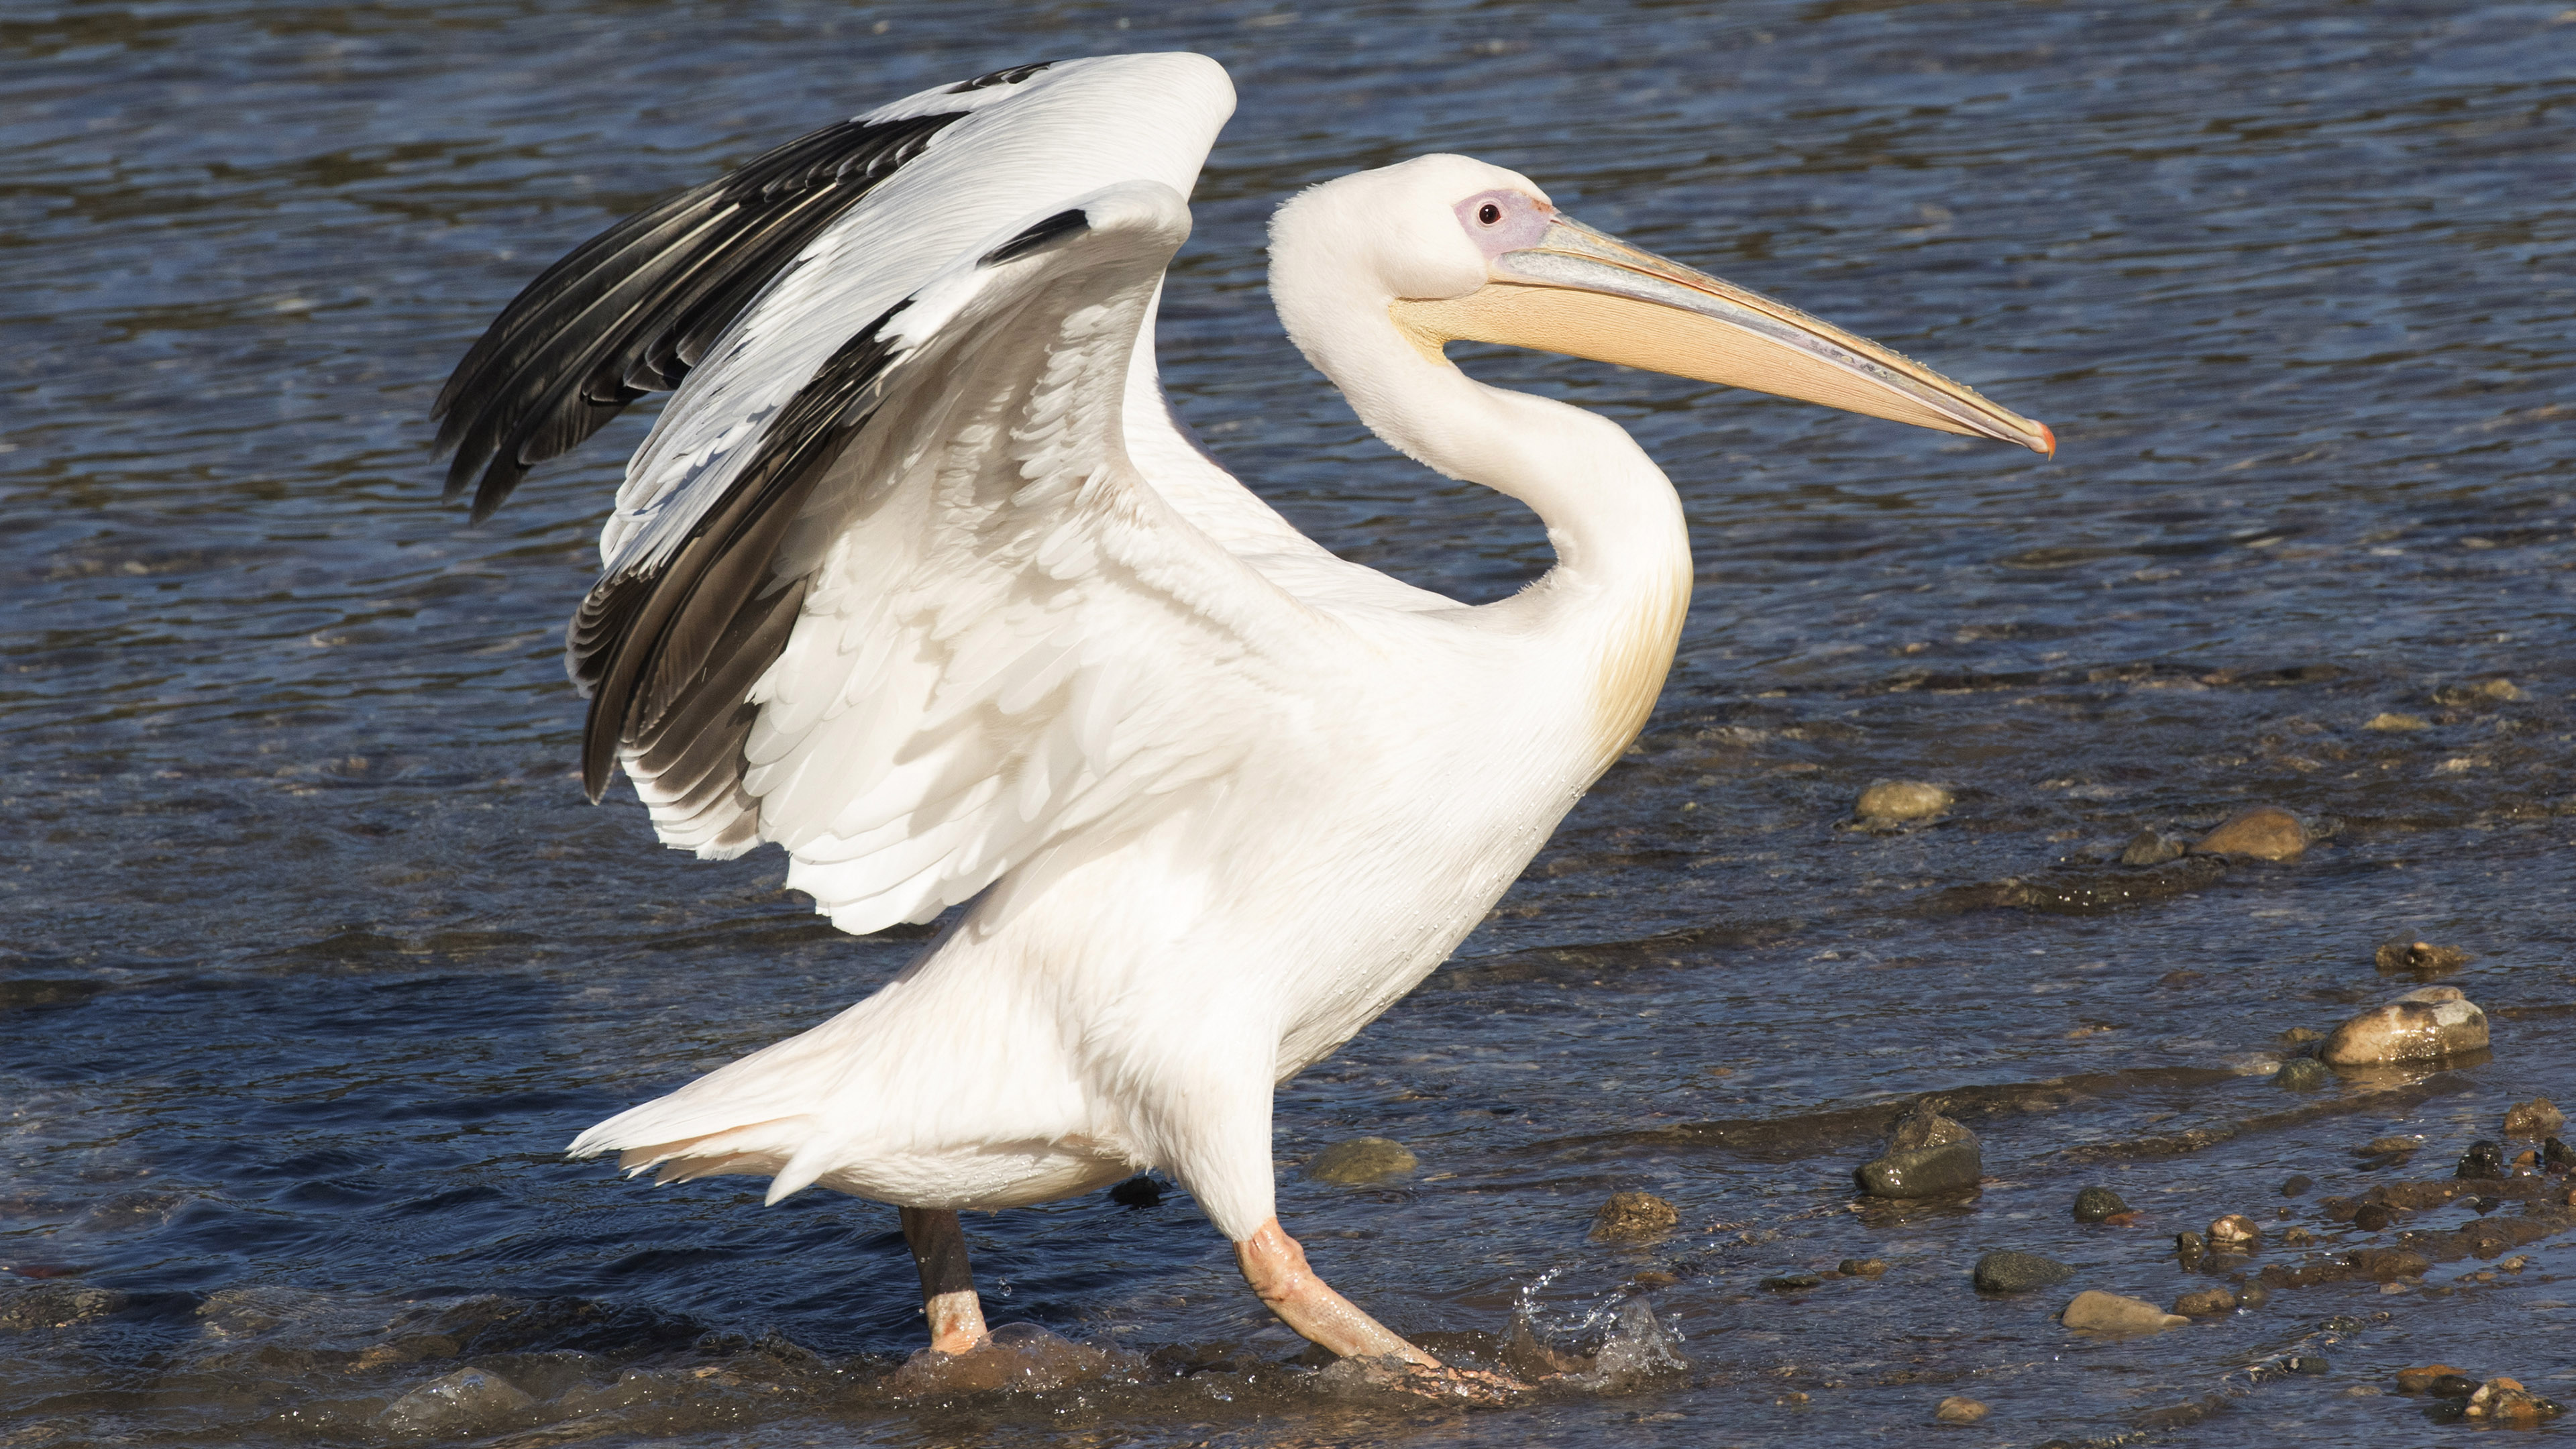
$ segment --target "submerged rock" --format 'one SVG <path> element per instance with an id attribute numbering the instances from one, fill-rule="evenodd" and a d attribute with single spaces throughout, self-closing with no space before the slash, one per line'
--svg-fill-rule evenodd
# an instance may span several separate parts
<path id="1" fill-rule="evenodd" d="M 2296 816 L 2278 807 L 2257 806 L 2238 811 L 2190 847 L 2194 854 L 2243 856 L 2270 861 L 2292 861 L 2303 855 L 2308 843 L 2308 832 Z"/>
<path id="2" fill-rule="evenodd" d="M 2434 703 L 2450 707 L 2487 705 L 2524 700 L 2528 696 L 2507 678 L 2497 677 L 2484 680 L 2456 683 L 2435 688 L 2430 695 Z"/>
<path id="3" fill-rule="evenodd" d="M 2311 1057 L 2294 1057 L 2284 1061 L 2271 1079 L 2273 1085 L 2285 1090 L 2310 1091 L 2322 1089 L 2332 1081 L 2332 1074 L 2323 1063 Z"/>
<path id="4" fill-rule="evenodd" d="M 2503 1135 L 2510 1138 L 2549 1139 L 2565 1124 L 2566 1117 L 2548 1098 L 2536 1098 L 2508 1109 L 2503 1120 Z"/>
<path id="5" fill-rule="evenodd" d="M 2458 969 L 2475 958 L 2460 948 L 2401 938 L 2383 943 L 2375 949 L 2374 964 L 2380 972 L 2390 974 L 2404 973 L 2427 977 Z"/>
<path id="6" fill-rule="evenodd" d="M 1414 1153 L 1390 1139 L 1370 1136 L 1346 1140 L 1326 1148 L 1306 1164 L 1305 1175 L 1314 1180 L 1341 1185 L 1364 1185 L 1409 1176 L 1419 1165 Z"/>
<path id="7" fill-rule="evenodd" d="M 2329 1065 L 2354 1066 L 2435 1060 L 2488 1047 L 2490 1039 L 2487 1018 L 2482 1010 L 2455 987 L 2425 987 L 2359 1014 L 2335 1028 L 2318 1055 Z"/>
<path id="8" fill-rule="evenodd" d="M 2185 1324 L 2190 1320 L 2182 1316 L 2168 1313 L 2149 1302 L 2099 1290 L 2087 1290 L 2076 1295 L 2060 1314 L 2060 1322 L 2067 1328 L 2096 1332 L 2120 1334 L 2150 1333 Z"/>
<path id="9" fill-rule="evenodd" d="M 0 1332 L 69 1328 L 122 1312 L 129 1302 L 127 1294 L 113 1290 L 62 1283 L 53 1283 L 0 1296 Z"/>
<path id="10" fill-rule="evenodd" d="M 2541 1152 L 2541 1163 L 2545 1171 L 2553 1173 L 2566 1173 L 2576 1170 L 2576 1149 L 2572 1149 L 2558 1137 L 2552 1135 L 2544 1142 Z"/>
<path id="11" fill-rule="evenodd" d="M 1893 1199 L 1917 1199 L 1975 1187 L 1983 1173 L 1978 1138 L 1963 1125 L 1944 1116 L 1927 1100 L 1919 1103 L 1897 1122 L 1884 1153 L 1857 1169 L 1855 1177 L 1862 1191 L 1872 1196 Z"/>
<path id="12" fill-rule="evenodd" d="M 2361 1155 L 2368 1157 L 2381 1157 L 2413 1153 L 2423 1146 L 2421 1138 L 2403 1135 L 2391 1134 L 2375 1138 L 2355 1150 Z"/>
<path id="13" fill-rule="evenodd" d="M 1977 1290 L 1989 1292 L 2019 1292 L 2062 1283 L 2074 1276 L 2075 1268 L 2036 1254 L 2011 1250 L 1986 1252 L 1977 1262 L 1972 1272 L 1972 1281 Z"/>
<path id="14" fill-rule="evenodd" d="M 2103 1186 L 2090 1186 L 2078 1191 L 2072 1206 L 2072 1214 L 2076 1221 L 2086 1223 L 2097 1223 L 2131 1210 L 2115 1191 Z"/>
<path id="15" fill-rule="evenodd" d="M 2387 1228 L 2392 1220 L 2392 1212 L 2382 1204 L 2369 1203 L 2361 1206 L 2354 1212 L 2353 1225 L 2363 1231 L 2374 1232 Z"/>
<path id="16" fill-rule="evenodd" d="M 2292 1198 L 2301 1196 L 2314 1186 L 2314 1180 L 2303 1174 L 2295 1174 L 2283 1182 L 2279 1190 L 2282 1196 Z"/>
<path id="17" fill-rule="evenodd" d="M 950 1354 L 929 1348 L 919 1350 L 883 1382 L 887 1393 L 905 1397 L 1004 1390 L 1038 1391 L 1099 1377 L 1136 1361 L 1131 1357 L 1072 1342 L 1031 1323 L 1004 1324 L 964 1353 Z"/>
<path id="18" fill-rule="evenodd" d="M 2378 732 L 2415 732 L 2431 728 L 2430 722 L 2418 715 L 2396 712 L 2381 712 L 2366 722 L 2362 728 Z"/>
<path id="19" fill-rule="evenodd" d="M 2232 1313 L 2238 1306 L 2238 1295 L 2233 1289 L 2213 1288 L 2185 1293 L 2177 1299 L 2173 1310 L 2175 1314 L 2191 1317 L 2215 1317 Z"/>
<path id="20" fill-rule="evenodd" d="M 1868 1259 L 1843 1259 L 1838 1267 L 1838 1272 L 1845 1276 L 1876 1278 L 1888 1272 L 1888 1264 L 1883 1260 L 1872 1258 Z"/>
<path id="21" fill-rule="evenodd" d="M 2127 841 L 2119 858 L 2121 865 L 2136 867 L 2161 865 L 2181 858 L 2188 850 L 2186 842 L 2162 834 L 2151 828 L 2140 830 Z"/>
<path id="22" fill-rule="evenodd" d="M 1888 824 L 1927 820 L 1938 816 L 1956 802 L 1954 793 L 1939 785 L 1921 781 L 1882 780 L 1872 783 L 1859 797 L 1854 808 L 1855 819 L 1867 824 Z"/>
<path id="23" fill-rule="evenodd" d="M 1799 1273 L 1762 1278 L 1758 1286 L 1763 1290 L 1775 1292 L 1797 1292 L 1812 1289 L 1821 1285 L 1822 1279 L 1820 1275 L 1808 1273 Z"/>
<path id="24" fill-rule="evenodd" d="M 1680 1221 L 1677 1209 L 1664 1198 L 1645 1192 L 1622 1192 L 1611 1195 L 1597 1210 L 1589 1237 L 1596 1242 L 1626 1242 L 1649 1241 L 1663 1237 L 1675 1229 Z"/>
<path id="25" fill-rule="evenodd" d="M 1934 1413 L 1935 1420 L 1945 1424 L 1964 1425 L 1977 1423 L 1986 1417 L 1991 1410 L 1983 1402 L 1956 1395 L 1942 1398 L 1935 1406 Z"/>
<path id="26" fill-rule="evenodd" d="M 532 1396 L 508 1380 L 480 1368 L 467 1367 L 438 1378 L 401 1396 L 374 1418 L 375 1425 L 396 1434 L 425 1437 L 481 1437 L 536 1403 Z"/>

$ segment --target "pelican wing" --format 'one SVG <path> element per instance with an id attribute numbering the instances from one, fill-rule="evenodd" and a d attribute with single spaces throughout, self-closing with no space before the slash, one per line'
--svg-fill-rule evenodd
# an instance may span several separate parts
<path id="1" fill-rule="evenodd" d="M 627 389 L 680 379 L 680 390 L 633 461 L 602 540 L 604 574 L 568 629 L 568 668 L 591 696 L 583 770 L 594 799 L 622 764 L 667 843 L 718 858 L 775 840 L 793 856 L 789 881 L 852 932 L 931 917 L 1071 832 L 1113 826 L 1277 739 L 1336 624 L 1280 589 L 1203 527 L 1276 553 L 1321 552 L 1178 439 L 1152 380 L 1149 326 L 1164 266 L 1189 229 L 1184 194 L 1232 101 L 1222 70 L 1197 56 L 1142 56 L 1066 62 L 925 93 L 850 122 L 870 136 L 945 117 L 809 231 L 782 261 L 786 221 L 677 230 L 705 187 L 610 231 L 528 289 L 450 384 L 468 439 L 515 437 L 524 405 L 615 365 Z M 1158 471 L 1185 454 L 1187 514 L 1138 473 L 1137 436 Z M 716 284 L 739 291 L 768 267 L 738 312 L 710 331 Z M 583 412 L 538 442 L 597 425 Z M 583 407 L 616 393 L 583 381 Z M 522 442 L 492 466 L 543 452 Z"/>

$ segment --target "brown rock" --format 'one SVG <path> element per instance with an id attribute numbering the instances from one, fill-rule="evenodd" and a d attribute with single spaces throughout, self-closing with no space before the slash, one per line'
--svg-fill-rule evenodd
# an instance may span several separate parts
<path id="1" fill-rule="evenodd" d="M 2184 1293 L 2176 1302 L 2173 1311 L 2177 1314 L 2193 1317 L 2210 1317 L 2223 1316 L 2234 1311 L 2238 1305 L 2238 1294 L 2234 1291 L 2223 1287 Z"/>
<path id="2" fill-rule="evenodd" d="M 2436 1379 L 2462 1374 L 2460 1370 L 2451 1365 L 2438 1363 L 2426 1366 L 2401 1369 L 2396 1376 L 2396 1387 L 2400 1393 L 2412 1395 L 2425 1393 Z"/>
<path id="3" fill-rule="evenodd" d="M 2548 1098 L 2536 1098 L 2510 1108 L 2504 1116 L 2503 1134 L 2510 1138 L 2546 1139 L 2555 1135 L 2567 1120 Z"/>
<path id="4" fill-rule="evenodd" d="M 2460 948 L 2400 938 L 2380 944 L 2373 955 L 2376 968 L 2385 974 L 2410 973 L 2420 977 L 2436 975 L 2460 968 L 2475 958 Z"/>
<path id="5" fill-rule="evenodd" d="M 1990 1411 L 1984 1403 L 1961 1396 L 1950 1396 L 1942 1399 L 1935 1405 L 1934 1416 L 1939 1423 L 1960 1425 L 1973 1424 L 1985 1418 Z"/>
<path id="6" fill-rule="evenodd" d="M 2425 730 L 2431 727 L 2429 722 L 2420 716 L 2396 712 L 2381 712 L 2365 723 L 2363 728 L 2378 732 L 2409 732 Z"/>
<path id="7" fill-rule="evenodd" d="M 2435 688 L 2431 695 L 2433 702 L 2447 706 L 2471 706 L 2520 701 L 2528 697 L 2507 678 L 2497 677 L 2480 681 L 2456 683 Z"/>
<path id="8" fill-rule="evenodd" d="M 1645 1192 L 1621 1192 L 1613 1195 L 1597 1209 L 1590 1237 L 1595 1242 L 1650 1241 L 1668 1234 L 1679 1224 L 1678 1210 L 1665 1199 Z"/>
<path id="9" fill-rule="evenodd" d="M 2337 1027 L 2319 1051 L 2320 1059 L 2334 1066 L 2359 1066 L 2439 1059 L 2486 1048 L 2490 1043 L 2486 1014 L 2455 987 L 2425 987 L 2359 1014 Z"/>
<path id="10" fill-rule="evenodd" d="M 2395 1154 L 2410 1154 L 2420 1149 L 2423 1144 L 2420 1138 L 2402 1135 L 2386 1135 L 2373 1139 L 2356 1150 L 2363 1156 L 2381 1156 Z"/>
<path id="11" fill-rule="evenodd" d="M 2255 806 L 2236 813 L 2190 847 L 2193 854 L 2236 855 L 2272 861 L 2298 860 L 2308 846 L 2308 833 L 2297 817 L 2279 807 Z"/>
<path id="12" fill-rule="evenodd" d="M 1320 1181 L 1343 1185 L 1364 1185 L 1408 1176 L 1417 1168 L 1417 1159 L 1410 1150 L 1389 1139 L 1374 1136 L 1343 1140 L 1326 1148 L 1305 1164 L 1305 1176 Z"/>
<path id="13" fill-rule="evenodd" d="M 2384 1248 L 2366 1248 L 2351 1251 L 2346 1256 L 2346 1262 L 2357 1275 L 2380 1281 L 2394 1281 L 2401 1278 L 2420 1277 L 2433 1265 L 2424 1255 L 2406 1249 Z"/>
<path id="14" fill-rule="evenodd" d="M 2506 1377 L 2497 1377 L 2482 1384 L 2471 1396 L 2465 1410 L 2466 1417 L 2519 1428 L 2535 1427 L 2544 1420 L 2555 1417 L 2563 1411 L 2560 1405 L 2532 1394 L 2519 1381 Z"/>
<path id="15" fill-rule="evenodd" d="M 1857 800 L 1854 811 L 1855 818 L 1867 823 L 1895 823 L 1928 820 L 1946 811 L 1956 801 L 1953 792 L 1936 784 L 1916 781 L 1880 780 L 1868 787 Z"/>
<path id="16" fill-rule="evenodd" d="M 2071 1329 L 2120 1334 L 2152 1333 L 2187 1323 L 2188 1318 L 2167 1313 L 2146 1301 L 2097 1290 L 2087 1290 L 2076 1295 L 2061 1313 L 2059 1322 Z"/>

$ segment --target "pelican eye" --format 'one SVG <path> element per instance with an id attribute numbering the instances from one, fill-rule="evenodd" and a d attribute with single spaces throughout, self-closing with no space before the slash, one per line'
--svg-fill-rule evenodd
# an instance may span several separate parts
<path id="1" fill-rule="evenodd" d="M 1503 215 L 1499 206 L 1491 202 L 1487 202 L 1478 209 L 1477 217 L 1480 223 L 1490 226 L 1498 223 Z"/>

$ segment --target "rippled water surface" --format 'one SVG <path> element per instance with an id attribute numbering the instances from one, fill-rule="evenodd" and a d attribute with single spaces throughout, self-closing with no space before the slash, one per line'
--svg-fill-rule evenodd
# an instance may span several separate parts
<path id="1" fill-rule="evenodd" d="M 2436 1178 L 2516 1100 L 2576 1096 L 2575 650 L 2576 11 L 2550 3 L 1939 4 L 1884 0 L 1313 8 L 730 6 L 459 1 L 375 6 L 174 2 L 13 8 L 0 21 L 0 796 L 0 1444 L 384 1442 L 431 1431 L 386 1406 L 461 1367 L 505 1378 L 527 1401 L 456 1420 L 465 1438 L 750 1444 L 1913 1443 L 1949 1393 L 1993 1407 L 1944 1443 L 2426 1444 L 2467 1435 L 2384 1388 L 2397 1365 L 2440 1360 L 2576 1400 L 2576 1234 L 2401 1283 L 2329 1282 L 2154 1338 L 2088 1339 L 2051 1316 L 2081 1286 L 2152 1298 L 2390 1240 L 2320 1208 L 2380 1180 Z M 1141 1208 L 1094 1197 L 968 1221 L 992 1309 L 1127 1356 L 1109 1377 L 1046 1392 L 903 1400 L 879 1382 L 922 1332 L 893 1210 L 815 1191 L 768 1210 L 744 1178 L 652 1191 L 558 1154 L 581 1126 L 838 1010 L 907 959 L 913 940 L 839 938 L 783 889 L 775 852 L 710 866 L 658 850 L 631 795 L 583 804 L 557 644 L 636 419 L 545 471 L 488 527 L 438 509 L 424 413 L 452 361 L 525 279 L 619 214 L 791 135 L 905 92 L 1028 59 L 1146 48 L 1198 48 L 1232 68 L 1243 103 L 1207 171 L 1164 316 L 1164 369 L 1182 410 L 1226 461 L 1335 550 L 1471 599 L 1500 596 L 1546 564 L 1544 537 L 1516 504 L 1432 478 L 1377 446 L 1283 341 L 1262 292 L 1261 226 L 1295 186 L 1422 150 L 1463 150 L 1531 173 L 1576 215 L 1919 355 L 2058 429 L 2056 460 L 1648 375 L 1494 350 L 1469 368 L 1610 413 L 1672 473 L 1693 518 L 1701 587 L 1655 720 L 1450 967 L 1278 1099 L 1282 1213 L 1329 1277 L 1398 1328 L 1475 1355 L 1515 1325 L 1573 1354 L 1637 1341 L 1650 1308 L 1687 1366 L 1559 1383 L 1511 1407 L 1470 1412 L 1381 1397 L 1314 1372 L 1235 1278 L 1229 1251 L 1179 1192 Z M 2493 1055 L 2292 1095 L 2266 1079 L 2288 1033 L 2415 985 L 2372 964 L 2392 936 L 2466 948 L 2457 984 L 2492 1015 Z M 2322 839 L 2294 864 L 2240 863 L 2115 910 L 2113 856 L 2142 827 L 2191 835 L 2250 802 L 2295 810 Z M 1855 1203 L 1850 1178 L 1904 1102 L 1934 1091 L 1984 1137 L 1982 1191 L 1908 1210 Z M 1855 794 L 1880 776 L 1942 781 L 1958 802 L 1927 829 L 1846 829 Z M 1298 1175 L 1323 1145 L 1369 1133 L 1414 1150 L 1410 1180 L 1345 1189 Z M 2231 1210 L 2271 1229 L 2255 1261 L 2185 1273 L 2169 1241 Z M 1669 1198 L 1680 1229 L 1644 1246 L 1588 1241 L 1595 1206 L 1629 1188 Z M 2007 1246 L 2075 1264 L 2066 1288 L 1980 1297 L 1969 1264 Z M 2142 1211 L 2131 1226 L 2078 1226 L 2067 1204 L 2101 1182 Z M 2413 1163 L 2365 1162 L 2351 1148 L 2393 1132 L 2425 1139 Z"/>

